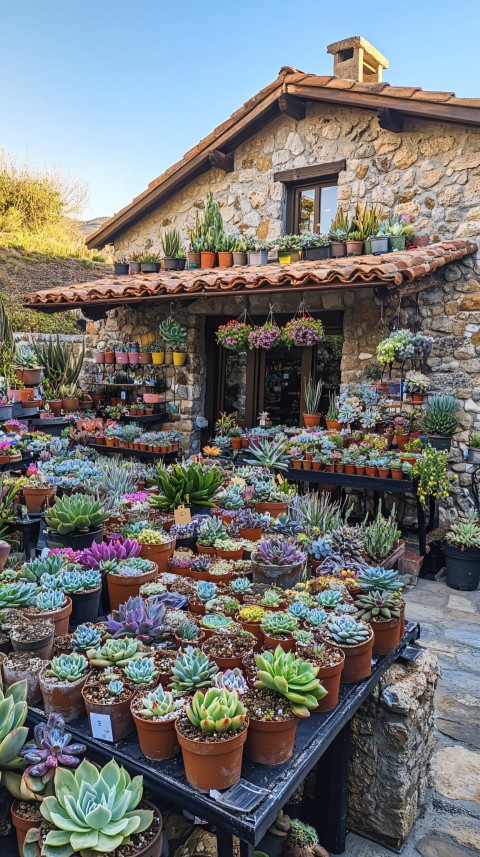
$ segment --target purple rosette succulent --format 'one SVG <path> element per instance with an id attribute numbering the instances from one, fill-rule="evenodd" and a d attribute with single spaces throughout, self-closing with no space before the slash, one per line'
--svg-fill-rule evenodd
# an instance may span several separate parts
<path id="1" fill-rule="evenodd" d="M 262 564 L 280 566 L 294 566 L 305 561 L 306 557 L 305 553 L 297 548 L 293 543 L 285 539 L 267 539 L 262 541 L 252 557 L 254 561 Z"/>
<path id="2" fill-rule="evenodd" d="M 36 794 L 43 792 L 49 782 L 53 780 L 56 769 L 62 766 L 70 768 L 77 767 L 82 759 L 78 758 L 86 752 L 86 745 L 79 743 L 70 743 L 72 738 L 71 734 L 65 731 L 65 721 L 61 715 L 55 713 L 49 715 L 47 722 L 38 724 L 34 728 L 34 742 L 25 746 L 19 753 L 27 764 L 24 776 L 27 786 Z"/>
<path id="3" fill-rule="evenodd" d="M 112 634 L 112 638 L 133 637 L 148 645 L 160 641 L 173 634 L 173 628 L 166 623 L 166 608 L 181 609 L 186 603 L 186 598 L 175 593 L 165 593 L 145 600 L 140 596 L 130 597 L 126 603 L 120 605 L 118 610 L 113 610 L 108 622 L 108 629 Z"/>
<path id="4" fill-rule="evenodd" d="M 137 540 L 127 538 L 122 541 L 118 540 L 109 542 L 93 543 L 91 547 L 82 551 L 79 556 L 79 561 L 84 568 L 99 569 L 101 563 L 120 560 L 139 556 L 141 551 L 142 546 Z"/>

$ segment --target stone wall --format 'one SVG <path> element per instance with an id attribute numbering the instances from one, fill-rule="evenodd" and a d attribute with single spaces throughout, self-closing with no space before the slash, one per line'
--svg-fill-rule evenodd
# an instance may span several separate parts
<path id="1" fill-rule="evenodd" d="M 228 173 L 213 168 L 195 180 L 119 237 L 115 245 L 117 258 L 148 246 L 161 249 L 161 234 L 167 228 L 178 227 L 185 245 L 197 211 L 202 209 L 207 191 L 211 191 L 220 203 L 227 232 L 238 232 L 272 240 L 284 231 L 285 209 L 285 189 L 282 183 L 274 182 L 274 171 L 345 159 L 347 168 L 338 177 L 340 203 L 352 211 L 357 200 L 379 203 L 389 212 L 408 214 L 414 219 L 416 228 L 427 230 L 434 240 L 458 237 L 478 237 L 480 233 L 480 130 L 407 117 L 407 129 L 399 134 L 382 130 L 374 113 L 367 110 L 308 104 L 305 120 L 296 121 L 288 117 L 279 117 L 236 149 L 234 153 L 234 172 Z"/>
<path id="2" fill-rule="evenodd" d="M 434 733 L 434 694 L 439 675 L 438 659 L 433 655 L 425 651 L 415 662 L 408 665 L 394 664 L 386 673 L 380 683 L 352 721 L 352 748 L 349 772 L 349 804 L 348 827 L 398 849 L 406 839 L 424 804 L 429 774 L 429 766 L 435 742 Z"/>

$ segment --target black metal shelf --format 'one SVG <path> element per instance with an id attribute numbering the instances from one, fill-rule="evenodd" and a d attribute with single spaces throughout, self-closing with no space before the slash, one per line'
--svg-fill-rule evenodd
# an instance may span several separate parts
<path id="1" fill-rule="evenodd" d="M 122 447 L 113 447 L 102 444 L 89 444 L 89 448 L 95 449 L 102 454 L 111 455 L 117 455 L 155 461 L 161 459 L 171 456 L 176 456 L 178 452 L 156 453 L 146 450 L 139 450 Z"/>
<path id="2" fill-rule="evenodd" d="M 146 759 L 141 752 L 136 735 L 116 743 L 106 743 L 92 738 L 86 716 L 68 724 L 68 729 L 76 738 L 86 744 L 93 759 L 104 762 L 113 756 L 131 772 L 143 775 L 146 786 L 155 793 L 197 816 L 219 826 L 219 857 L 226 857 L 231 854 L 231 836 L 236 835 L 248 845 L 250 854 L 253 846 L 259 843 L 276 816 L 308 774 L 349 724 L 357 710 L 375 688 L 386 671 L 399 657 L 410 642 L 418 638 L 420 630 L 416 623 L 407 623 L 406 631 L 397 650 L 386 656 L 372 659 L 372 675 L 360 683 L 341 686 L 339 703 L 332 711 L 314 714 L 298 723 L 294 754 L 289 761 L 281 765 L 271 767 L 244 761 L 241 775 L 246 781 L 266 789 L 268 793 L 262 802 L 250 812 L 231 810 L 209 796 L 194 789 L 186 781 L 181 755 L 167 761 L 157 762 Z M 29 723 L 38 723 L 46 719 L 43 707 L 32 707 L 29 711 Z M 346 831 L 346 817 L 331 820 L 344 835 Z M 330 845 L 320 831 L 320 838 L 329 850 L 333 850 Z M 342 815 L 342 806 L 335 806 L 335 812 Z M 343 782 L 338 784 L 345 792 L 347 784 Z M 339 773 L 334 771 L 332 782 Z"/>
<path id="3" fill-rule="evenodd" d="M 363 476 L 352 474 L 332 472 L 307 470 L 288 467 L 288 481 L 301 481 L 322 484 L 329 484 L 347 487 L 369 489 L 374 491 L 396 493 L 415 493 L 415 486 L 413 481 L 408 479 L 397 480 L 392 478 L 387 478 Z"/>

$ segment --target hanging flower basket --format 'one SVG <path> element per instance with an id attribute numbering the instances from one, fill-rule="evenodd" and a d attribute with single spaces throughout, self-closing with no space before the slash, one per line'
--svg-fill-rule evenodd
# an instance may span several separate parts
<path id="1" fill-rule="evenodd" d="M 323 337 L 323 325 L 321 320 L 306 315 L 301 317 L 297 317 L 288 322 L 284 328 L 282 337 L 286 343 L 298 346 L 312 346 L 320 342 Z"/>
<path id="2" fill-rule="evenodd" d="M 280 342 L 282 334 L 280 327 L 273 321 L 267 321 L 264 325 L 254 328 L 250 333 L 248 338 L 249 344 L 251 349 L 269 349 L 274 347 Z"/>
<path id="3" fill-rule="evenodd" d="M 244 350 L 249 341 L 249 336 L 253 329 L 251 325 L 245 322 L 237 320 L 232 320 L 220 326 L 216 333 L 216 337 L 217 343 L 229 350 L 237 352 Z"/>

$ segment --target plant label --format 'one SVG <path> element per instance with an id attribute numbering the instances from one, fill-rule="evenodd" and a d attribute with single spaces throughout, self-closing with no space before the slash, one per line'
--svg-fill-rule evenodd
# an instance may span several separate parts
<path id="1" fill-rule="evenodd" d="M 126 400 L 126 391 L 122 390 L 120 394 L 120 398 L 123 400 Z"/>
<path id="2" fill-rule="evenodd" d="M 187 524 L 191 523 L 191 513 L 190 509 L 182 505 L 174 510 L 174 520 L 175 524 Z"/>
<path id="3" fill-rule="evenodd" d="M 279 484 L 280 485 L 282 485 L 284 482 L 285 481 L 283 476 L 280 474 L 278 474 L 277 477 L 276 477 Z"/>
<path id="4" fill-rule="evenodd" d="M 93 738 L 106 741 L 113 742 L 113 733 L 110 715 L 106 714 L 89 713 L 91 730 Z"/>

